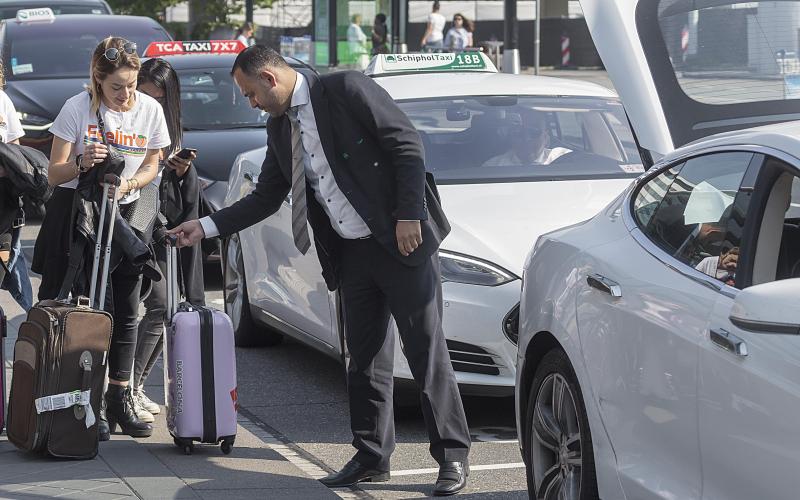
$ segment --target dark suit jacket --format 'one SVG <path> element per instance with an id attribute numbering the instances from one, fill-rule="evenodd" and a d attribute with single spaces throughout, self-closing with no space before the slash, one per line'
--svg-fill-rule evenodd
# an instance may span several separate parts
<path id="1" fill-rule="evenodd" d="M 310 97 L 322 145 L 338 186 L 385 250 L 406 265 L 415 266 L 431 258 L 450 229 L 439 203 L 432 177 L 426 176 L 423 149 L 418 132 L 386 91 L 364 74 L 352 71 L 342 71 L 319 76 L 309 72 L 302 72 L 310 87 Z M 291 189 L 291 127 L 287 116 L 271 118 L 268 124 L 268 149 L 255 190 L 232 206 L 217 212 L 211 216 L 222 236 L 230 235 L 256 223 L 276 212 Z M 330 290 L 337 289 L 341 239 L 331 226 L 331 221 L 308 187 L 308 215 L 324 277 Z M 397 220 L 422 220 L 422 245 L 408 257 L 403 257 L 398 251 L 395 231 Z"/>

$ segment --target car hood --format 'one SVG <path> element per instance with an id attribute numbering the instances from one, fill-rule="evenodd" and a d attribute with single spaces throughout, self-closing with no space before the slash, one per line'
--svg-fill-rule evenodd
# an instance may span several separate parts
<path id="1" fill-rule="evenodd" d="M 80 93 L 88 82 L 88 78 L 49 79 L 8 81 L 5 91 L 14 104 L 17 111 L 37 115 L 50 120 L 54 120 L 67 100 Z"/>
<path id="2" fill-rule="evenodd" d="M 631 179 L 543 181 L 489 184 L 439 185 L 443 208 L 452 226 L 452 231 L 442 244 L 441 249 L 468 255 L 492 262 L 521 277 L 526 256 L 540 235 L 591 218 L 616 197 L 631 183 Z"/>
<path id="3" fill-rule="evenodd" d="M 200 176 L 214 181 L 227 181 L 233 164 L 236 158 L 240 153 L 265 146 L 267 141 L 265 128 L 244 128 L 236 129 L 193 131 L 184 131 L 183 146 L 198 149 L 197 158 L 194 163 Z"/>

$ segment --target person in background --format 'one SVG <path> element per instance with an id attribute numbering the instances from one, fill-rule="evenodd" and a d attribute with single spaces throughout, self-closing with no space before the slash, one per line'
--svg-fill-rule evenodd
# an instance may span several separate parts
<path id="1" fill-rule="evenodd" d="M 254 33 L 254 29 L 253 25 L 249 22 L 245 22 L 240 28 L 238 28 L 234 36 L 234 39 L 242 42 L 246 46 L 253 45 L 254 42 L 253 37 Z"/>
<path id="2" fill-rule="evenodd" d="M 351 59 L 356 69 L 361 70 L 365 69 L 369 61 L 366 43 L 367 38 L 361 27 L 362 17 L 360 14 L 354 14 L 351 19 L 351 23 L 348 28 L 347 33 L 347 40 Z"/>
<path id="3" fill-rule="evenodd" d="M 79 188 L 78 179 L 83 172 L 87 178 L 97 165 L 103 162 L 113 148 L 125 159 L 120 184 L 112 194 L 119 199 L 120 215 L 124 218 L 135 208 L 134 202 L 139 199 L 140 189 L 156 179 L 160 150 L 171 143 L 162 108 L 156 100 L 136 90 L 140 64 L 136 44 L 119 37 L 107 37 L 92 52 L 89 89 L 67 100 L 50 129 L 54 136 L 48 173 L 49 183 L 74 191 Z M 110 300 L 107 304 L 114 320 L 108 359 L 108 389 L 105 395 L 106 408 L 101 413 L 98 424 L 101 440 L 108 440 L 118 423 L 124 433 L 134 437 L 149 437 L 153 431 L 152 426 L 139 420 L 136 416 L 129 384 L 136 346 L 138 317 L 143 268 L 113 251 L 110 260 L 118 262 L 109 273 Z M 37 253 L 63 252 L 71 246 L 71 227 L 76 223 L 71 217 L 73 197 L 66 194 L 54 205 L 50 204 L 37 241 Z M 43 282 L 47 278 L 51 268 L 44 268 Z M 158 207 L 151 207 L 154 214 Z"/>
<path id="4" fill-rule="evenodd" d="M 461 51 L 468 47 L 470 42 L 471 37 L 465 26 L 465 18 L 462 14 L 458 13 L 454 15 L 452 25 L 448 31 L 444 39 L 444 49 L 451 51 Z"/>
<path id="5" fill-rule="evenodd" d="M 568 148 L 558 147 L 550 148 L 550 135 L 548 131 L 546 114 L 541 111 L 528 108 L 522 108 L 516 113 L 510 113 L 506 121 L 506 125 L 499 130 L 511 139 L 511 147 L 507 152 L 491 158 L 484 163 L 483 167 L 502 167 L 548 165 L 560 157 L 572 152 Z"/>
<path id="6" fill-rule="evenodd" d="M 170 146 L 161 150 L 159 160 L 159 175 L 154 182 L 159 183 L 160 210 L 166 219 L 168 229 L 188 220 L 196 219 L 199 215 L 200 191 L 196 169 L 191 166 L 197 155 L 193 151 L 187 160 L 174 155 L 182 148 L 182 132 L 179 78 L 170 64 L 163 59 L 153 58 L 143 63 L 138 76 L 138 89 L 156 100 L 163 109 L 170 138 Z M 165 315 L 166 311 L 166 279 L 151 283 L 151 290 L 144 302 L 145 314 L 139 324 L 132 382 L 136 415 L 143 422 L 152 423 L 155 415 L 161 411 L 159 405 L 148 398 L 144 391 L 144 385 L 152 368 L 162 352 Z M 205 304 L 203 282 L 202 251 L 199 245 L 179 249 L 179 283 L 183 284 L 184 293 L 189 303 L 201 306 Z M 166 247 L 155 237 L 154 254 L 162 274 L 166 277 Z M 156 232 L 163 229 L 159 225 Z"/>
<path id="7" fill-rule="evenodd" d="M 372 55 L 383 54 L 389 53 L 388 38 L 388 28 L 386 24 L 386 15 L 382 13 L 378 13 L 375 17 L 371 38 L 372 38 Z"/>
<path id="8" fill-rule="evenodd" d="M 464 28 L 466 29 L 468 38 L 466 47 L 474 47 L 474 42 L 473 35 L 475 28 L 475 22 L 467 18 L 464 18 Z"/>
<path id="9" fill-rule="evenodd" d="M 437 0 L 433 4 L 432 11 L 428 16 L 426 30 L 421 40 L 420 44 L 423 52 L 431 52 L 443 49 L 443 40 L 444 28 L 446 23 L 446 19 L 443 15 L 439 13 L 441 3 Z"/>
<path id="10" fill-rule="evenodd" d="M 0 164 L 0 288 L 8 291 L 19 305 L 27 312 L 31 307 L 33 302 L 33 294 L 26 260 L 21 248 L 21 229 L 24 218 L 19 198 L 10 196 L 12 186 L 3 166 Z M 12 144 L 19 144 L 19 139 L 24 136 L 24 131 L 12 101 L 2 89 L 5 83 L 1 62 L 0 65 L 0 142 Z"/>

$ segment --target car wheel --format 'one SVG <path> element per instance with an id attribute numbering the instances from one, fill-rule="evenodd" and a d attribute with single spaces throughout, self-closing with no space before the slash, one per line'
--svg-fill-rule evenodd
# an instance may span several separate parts
<path id="1" fill-rule="evenodd" d="M 223 271 L 223 287 L 225 311 L 231 319 L 234 331 L 235 344 L 240 347 L 273 346 L 282 342 L 283 336 L 278 333 L 259 326 L 252 319 L 245 277 L 243 259 L 239 236 L 235 234 L 225 240 L 222 263 Z"/>
<path id="2" fill-rule="evenodd" d="M 552 349 L 542 360 L 535 373 L 529 396 L 526 417 L 525 454 L 529 494 L 530 498 L 540 500 L 589 500 L 598 498 L 591 436 L 581 391 L 576 377 L 565 352 L 560 349 Z"/>

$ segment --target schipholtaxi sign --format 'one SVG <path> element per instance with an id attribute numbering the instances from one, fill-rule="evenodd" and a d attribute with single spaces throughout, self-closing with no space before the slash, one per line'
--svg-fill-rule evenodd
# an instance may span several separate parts
<path id="1" fill-rule="evenodd" d="M 365 71 L 366 75 L 375 76 L 403 73 L 436 72 L 485 72 L 496 73 L 497 69 L 492 62 L 486 55 L 480 52 L 463 52 L 459 53 L 422 53 L 400 54 L 384 54 L 375 56 Z"/>

